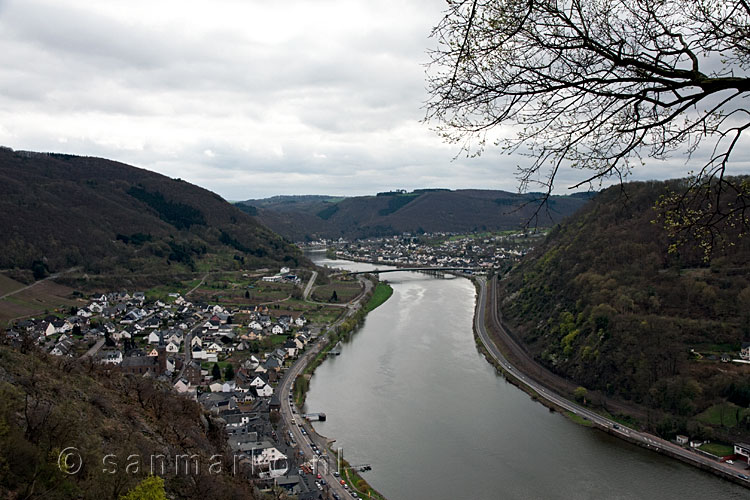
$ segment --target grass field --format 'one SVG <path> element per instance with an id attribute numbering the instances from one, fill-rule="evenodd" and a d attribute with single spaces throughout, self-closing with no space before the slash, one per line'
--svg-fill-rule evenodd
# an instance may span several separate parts
<path id="1" fill-rule="evenodd" d="M 19 289 L 25 286 L 25 285 L 8 277 L 4 275 L 0 274 L 0 296 L 5 295 L 5 294 Z"/>
<path id="2" fill-rule="evenodd" d="M 343 303 L 348 302 L 357 296 L 361 291 L 361 287 L 358 281 L 352 281 L 334 280 L 331 284 L 315 287 L 312 293 L 312 300 L 320 302 L 326 302 L 330 300 L 335 290 L 337 297 L 338 298 L 337 303 Z"/>
<path id="3" fill-rule="evenodd" d="M 719 457 L 729 456 L 734 454 L 734 450 L 733 446 L 719 443 L 706 443 L 699 447 L 700 451 L 701 450 Z"/>
<path id="4" fill-rule="evenodd" d="M 374 291 L 373 295 L 366 305 L 364 310 L 368 313 L 384 303 L 393 294 L 393 290 L 391 286 L 383 282 L 379 282 L 376 287 Z"/>
<path id="5" fill-rule="evenodd" d="M 725 403 L 712 406 L 697 416 L 698 420 L 705 423 L 716 426 L 720 426 L 730 428 L 735 427 L 750 411 L 750 410 L 741 408 L 731 403 Z"/>

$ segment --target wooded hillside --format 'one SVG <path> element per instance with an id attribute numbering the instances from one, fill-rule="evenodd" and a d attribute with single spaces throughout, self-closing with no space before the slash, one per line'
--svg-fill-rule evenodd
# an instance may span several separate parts
<path id="1" fill-rule="evenodd" d="M 652 425 L 666 435 L 679 431 L 695 434 L 750 435 L 750 366 L 721 361 L 722 356 L 738 359 L 741 344 L 750 340 L 750 241 L 740 238 L 732 245 L 717 249 L 709 263 L 704 261 L 704 252 L 695 245 L 683 246 L 669 254 L 669 239 L 653 207 L 669 184 L 653 182 L 629 184 L 607 190 L 551 232 L 544 244 L 501 281 L 503 316 L 535 357 L 552 370 L 591 390 L 597 390 L 655 410 Z M 726 416 L 717 421 L 717 411 Z"/>
<path id="2" fill-rule="evenodd" d="M 58 358 L 34 351 L 24 353 L 0 345 L 0 497 L 35 499 L 120 499 L 151 474 L 151 457 L 168 456 L 163 475 L 157 459 L 155 474 L 162 476 L 168 498 L 212 498 L 239 499 L 254 498 L 249 482 L 231 468 L 232 461 L 222 424 L 203 412 L 198 403 L 178 394 L 168 385 L 149 378 L 121 374 L 118 370 L 108 371 L 103 365 L 64 357 Z M 177 468 L 178 455 L 191 456 L 189 474 L 184 471 L 184 462 Z M 223 468 L 209 468 L 217 455 L 226 460 Z M 60 453 L 67 449 L 73 454 L 68 460 L 60 459 Z M 194 462 L 200 465 L 195 473 Z"/>
<path id="3" fill-rule="evenodd" d="M 221 268 L 289 265 L 293 267 L 305 260 L 298 249 L 214 193 L 184 181 L 105 159 L 45 153 L 15 152 L 7 148 L 0 149 L 0 269 L 33 271 L 35 278 L 76 266 L 89 273 L 142 273 L 171 267 L 176 270 L 196 270 L 203 263 Z"/>

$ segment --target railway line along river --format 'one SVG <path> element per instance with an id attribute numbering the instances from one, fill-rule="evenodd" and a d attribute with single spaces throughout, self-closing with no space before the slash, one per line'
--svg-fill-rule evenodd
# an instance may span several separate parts
<path id="1" fill-rule="evenodd" d="M 327 413 L 327 421 L 313 423 L 318 432 L 335 440 L 350 464 L 371 464 L 372 470 L 363 474 L 370 484 L 390 500 L 436 499 L 441 500 L 470 499 L 737 499 L 750 497 L 747 489 L 680 462 L 640 448 L 593 429 L 582 427 L 545 408 L 500 376 L 478 351 L 471 331 L 476 292 L 472 283 L 464 278 L 441 279 L 413 272 L 400 272 L 384 275 L 395 291 L 386 303 L 368 315 L 364 326 L 342 347 L 340 356 L 332 356 L 316 369 L 305 404 L 308 411 Z M 360 271 L 375 269 L 375 265 L 325 259 L 323 252 L 309 255 L 318 264 Z"/>

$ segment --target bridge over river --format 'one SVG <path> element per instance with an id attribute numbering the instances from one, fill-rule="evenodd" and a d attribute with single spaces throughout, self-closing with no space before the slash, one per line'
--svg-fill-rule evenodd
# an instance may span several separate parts
<path id="1" fill-rule="evenodd" d="M 432 272 L 459 271 L 469 273 L 480 271 L 480 269 L 464 266 L 462 267 L 402 267 L 398 268 L 381 270 L 377 269 L 369 271 L 358 271 L 354 272 L 346 271 L 332 275 L 347 275 L 351 276 L 365 274 L 378 274 L 394 272 L 409 271 Z"/>

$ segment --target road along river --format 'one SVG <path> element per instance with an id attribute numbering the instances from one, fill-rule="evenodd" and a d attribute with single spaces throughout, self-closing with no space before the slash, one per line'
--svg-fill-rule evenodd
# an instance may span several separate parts
<path id="1" fill-rule="evenodd" d="M 497 373 L 477 350 L 472 331 L 475 289 L 470 281 L 462 278 L 440 279 L 417 273 L 401 272 L 383 275 L 394 287 L 394 296 L 368 316 L 362 329 L 343 345 L 340 356 L 332 356 L 316 369 L 307 397 L 306 410 L 327 413 L 327 421 L 313 424 L 318 432 L 335 440 L 351 464 L 370 464 L 373 468 L 363 476 L 390 500 L 435 499 L 648 499 L 731 499 L 748 498 L 748 490 L 677 461 L 640 448 L 593 429 L 581 427 L 536 402 Z M 317 264 L 354 270 L 374 269 L 374 265 L 324 259 L 323 254 L 310 255 Z"/>

